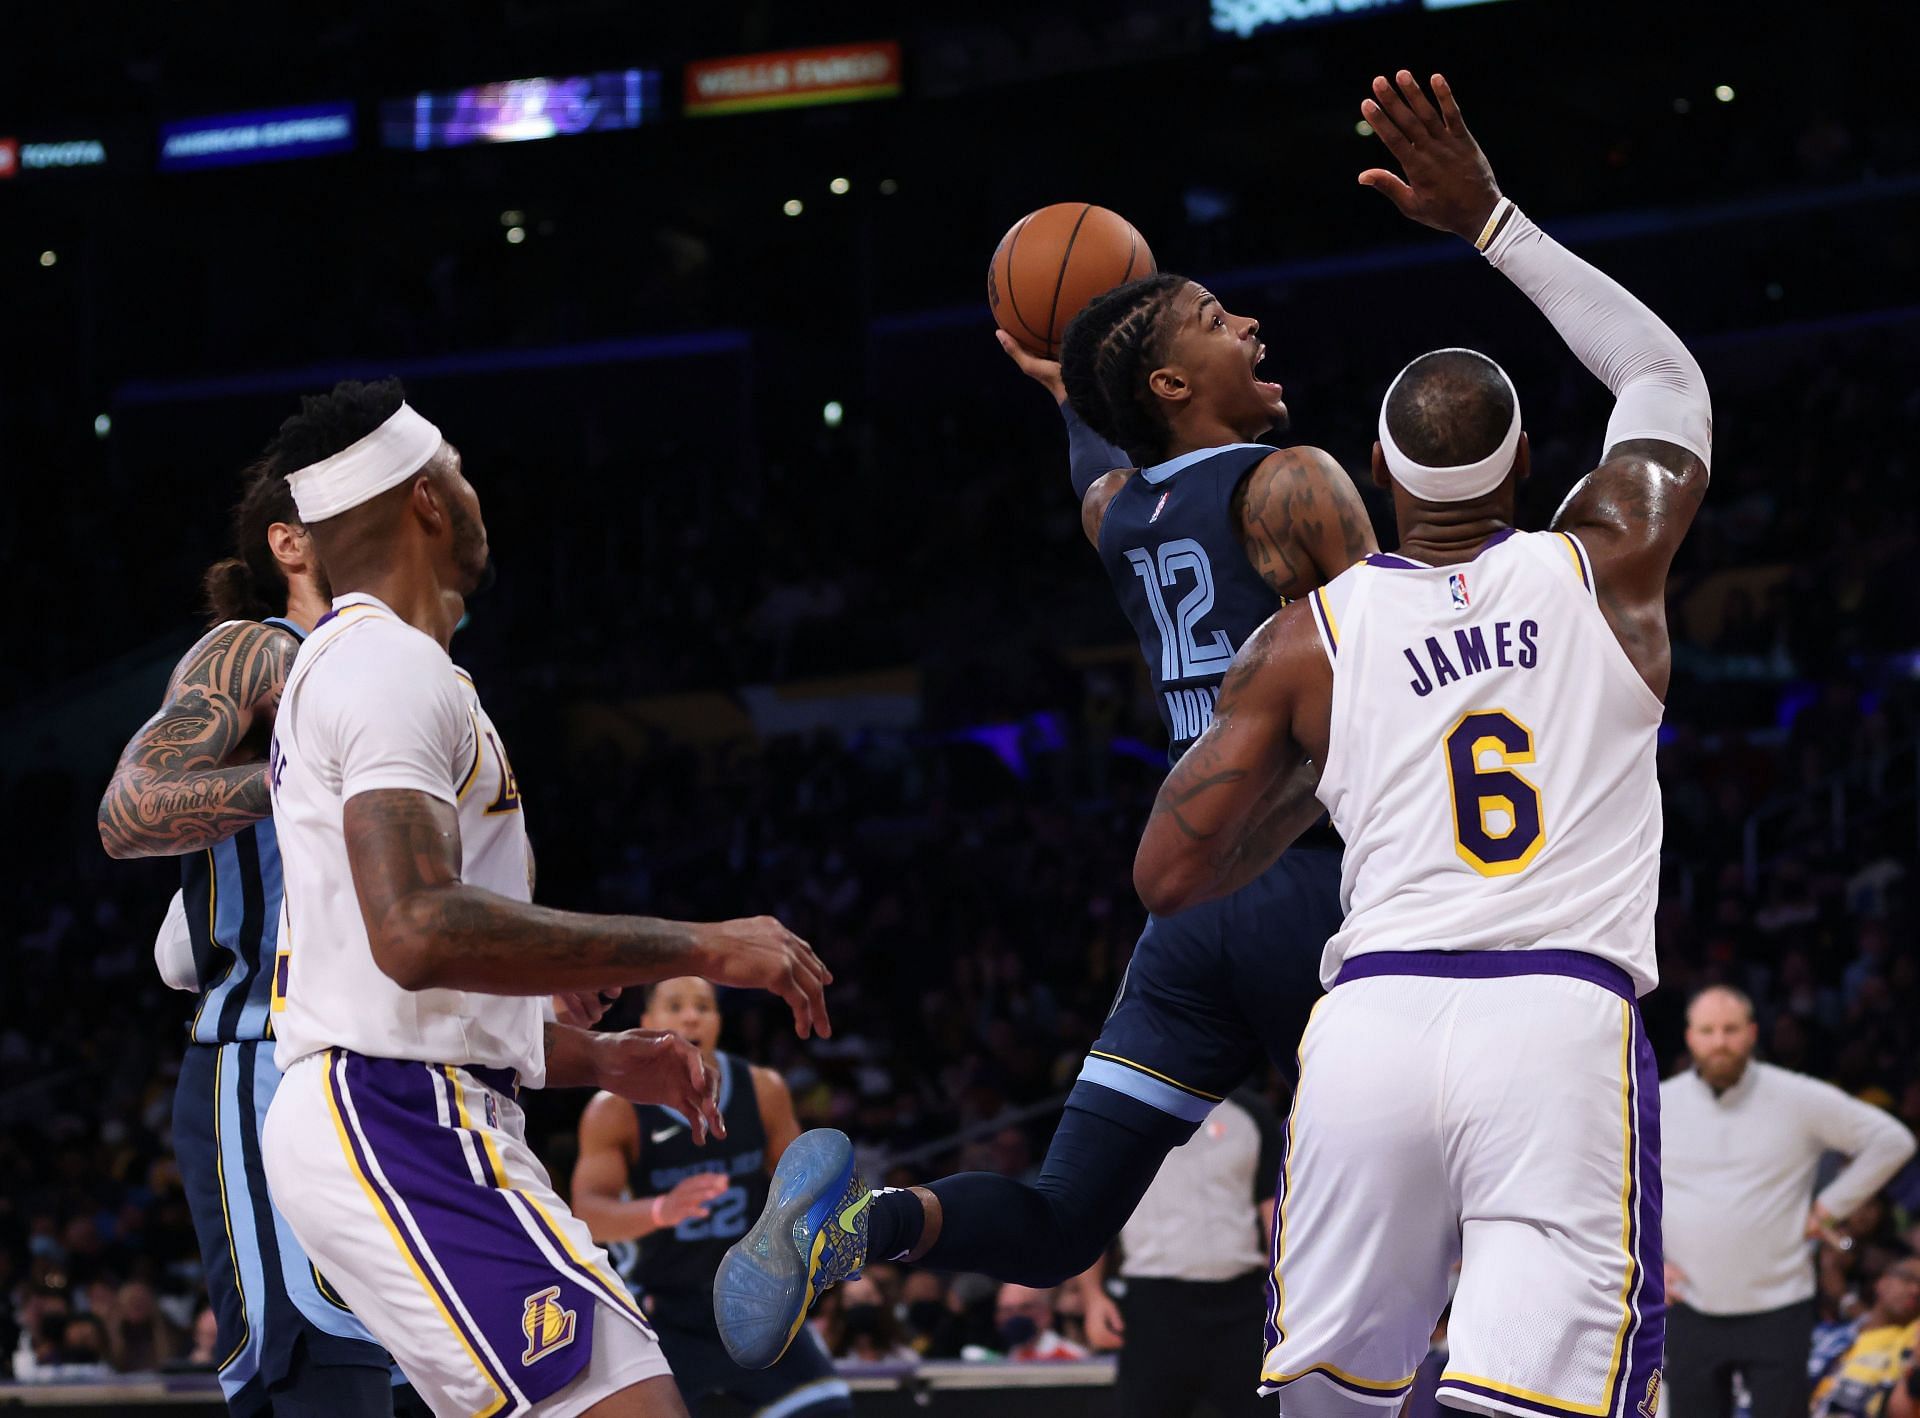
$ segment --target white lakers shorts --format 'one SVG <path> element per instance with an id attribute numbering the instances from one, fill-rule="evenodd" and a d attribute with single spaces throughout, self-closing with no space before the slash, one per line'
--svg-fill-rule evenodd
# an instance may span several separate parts
<path id="1" fill-rule="evenodd" d="M 1282 1418 L 1379 1418 L 1403 1402 L 1448 1299 L 1449 1272 L 1460 1267 L 1438 1400 L 1475 1413 L 1549 1418 L 1654 1418 L 1666 1312 L 1659 1225 L 1658 1075 L 1626 974 L 1598 958 L 1571 951 L 1377 953 L 1351 959 L 1305 1029 L 1275 1229 L 1262 1393 L 1279 1393 Z"/>
<path id="2" fill-rule="evenodd" d="M 528 1147 L 511 1075 L 499 1071 L 373 1058 L 332 1049 L 297 1062 L 283 1077 L 263 1130 L 264 1157 L 271 1194 L 305 1249 L 436 1414 L 567 1417 L 632 1384 L 669 1373 L 669 1366 L 635 1302 L 587 1230 L 554 1192 L 546 1172 Z"/>

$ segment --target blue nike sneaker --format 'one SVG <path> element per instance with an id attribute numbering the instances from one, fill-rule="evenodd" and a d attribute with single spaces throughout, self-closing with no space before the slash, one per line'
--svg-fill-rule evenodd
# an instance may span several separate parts
<path id="1" fill-rule="evenodd" d="M 745 1369 L 765 1369 L 779 1360 L 799 1331 L 816 1297 L 834 1284 L 858 1276 L 866 1260 L 871 1194 L 855 1173 L 853 1148 L 845 1133 L 818 1128 L 802 1134 L 784 1152 L 774 1174 L 766 1207 L 750 1231 L 727 1251 L 718 1268 L 713 1287 L 714 1312 L 720 1336 L 733 1361 Z"/>

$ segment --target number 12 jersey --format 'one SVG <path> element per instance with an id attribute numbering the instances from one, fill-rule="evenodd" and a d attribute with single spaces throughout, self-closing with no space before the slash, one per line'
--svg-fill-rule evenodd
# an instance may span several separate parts
<path id="1" fill-rule="evenodd" d="M 1321 977 L 1330 987 L 1346 959 L 1367 953 L 1402 950 L 1478 951 L 1568 949 L 1599 956 L 1625 969 L 1642 995 L 1658 983 L 1653 941 L 1662 823 L 1655 754 L 1663 707 L 1634 667 L 1598 608 L 1586 550 L 1572 534 L 1508 532 L 1493 537 L 1471 562 L 1442 567 L 1377 553 L 1306 598 L 1333 671 L 1330 740 L 1318 794 L 1346 843 L 1341 898 L 1346 921 L 1326 945 Z"/>

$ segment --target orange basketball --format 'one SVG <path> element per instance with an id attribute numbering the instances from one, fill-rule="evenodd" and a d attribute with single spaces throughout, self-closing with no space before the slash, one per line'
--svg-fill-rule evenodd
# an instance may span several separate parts
<path id="1" fill-rule="evenodd" d="M 1153 255 L 1138 231 L 1120 215 L 1097 205 L 1075 202 L 1050 205 L 1021 218 L 1002 238 L 991 261 L 987 285 L 989 304 L 998 326 L 1032 352 L 1057 360 L 1068 323 L 1092 300 L 1118 285 L 1156 272 Z"/>

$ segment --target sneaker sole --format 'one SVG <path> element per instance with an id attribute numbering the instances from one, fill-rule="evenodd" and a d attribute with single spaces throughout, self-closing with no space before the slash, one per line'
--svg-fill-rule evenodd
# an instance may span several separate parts
<path id="1" fill-rule="evenodd" d="M 797 1335 L 815 1297 L 814 1279 L 833 1207 L 853 1179 L 854 1157 L 850 1140 L 838 1132 L 823 1131 L 802 1136 L 785 1151 L 772 1179 L 768 1204 L 750 1231 L 726 1253 L 717 1271 L 713 1288 L 715 1317 L 724 1346 L 735 1363 L 746 1369 L 764 1369 L 777 1362 Z"/>

